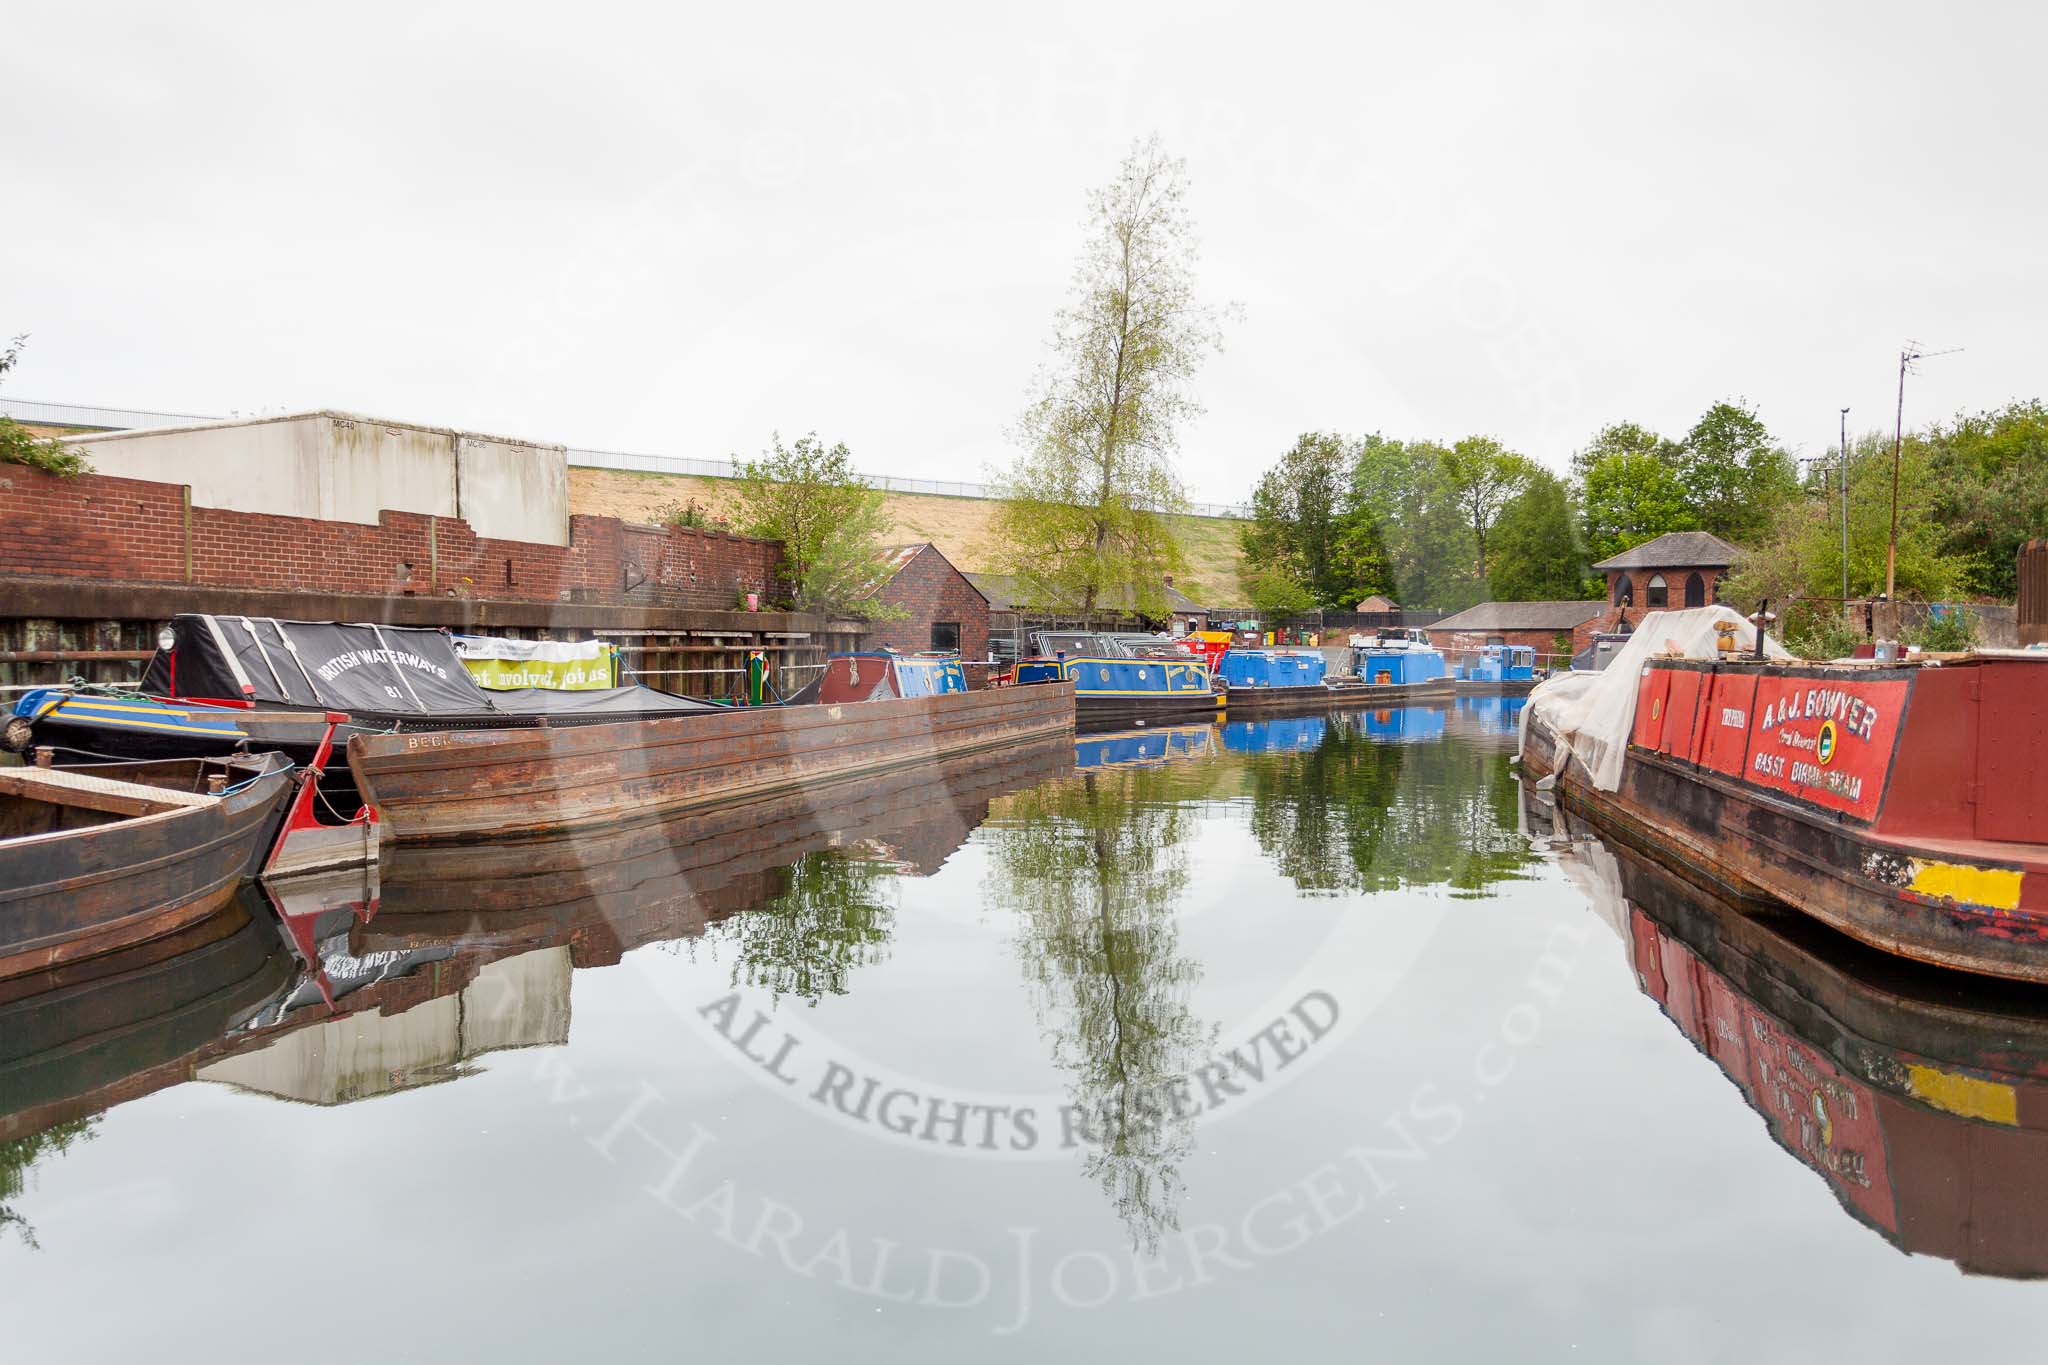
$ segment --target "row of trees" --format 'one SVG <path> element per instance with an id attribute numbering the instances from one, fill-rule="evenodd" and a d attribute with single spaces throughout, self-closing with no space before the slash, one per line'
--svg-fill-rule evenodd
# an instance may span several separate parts
<path id="1" fill-rule="evenodd" d="M 1755 543 L 1773 523 L 1776 506 L 1798 489 L 1793 463 L 1749 407 L 1725 401 L 1710 408 L 1681 441 L 1667 439 L 1633 422 L 1606 427 L 1574 458 L 1569 480 L 1485 435 L 1448 443 L 1314 433 L 1303 435 L 1253 489 L 1252 518 L 1241 534 L 1254 606 L 1273 615 L 1349 607 L 1376 593 L 1410 606 L 1456 609 L 1489 597 L 1502 600 L 1558 599 L 1600 594 L 1588 564 L 1672 530 L 1706 529 L 1738 543 Z"/>

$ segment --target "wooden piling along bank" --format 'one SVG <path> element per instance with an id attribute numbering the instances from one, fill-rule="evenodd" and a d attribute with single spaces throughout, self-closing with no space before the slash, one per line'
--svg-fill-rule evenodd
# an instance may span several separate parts
<path id="1" fill-rule="evenodd" d="M 808 786 L 1074 732 L 1073 685 L 1056 684 L 838 705 L 744 708 L 721 714 L 559 728 L 356 736 L 349 743 L 349 762 L 358 786 L 394 839 L 407 843 L 515 836 L 606 824 L 776 795 Z"/>

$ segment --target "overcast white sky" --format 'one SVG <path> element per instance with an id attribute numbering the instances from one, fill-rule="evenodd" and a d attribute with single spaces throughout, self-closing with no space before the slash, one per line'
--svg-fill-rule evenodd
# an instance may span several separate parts
<path id="1" fill-rule="evenodd" d="M 1845 403 L 1857 427 L 1889 426 L 1899 343 L 1968 348 L 1927 364 L 1907 392 L 1908 423 L 2048 391 L 2048 124 L 2040 88 L 2048 5 L 1643 5 L 716 5 L 11 5 L 0 28 L 0 123 L 7 205 L 0 241 L 0 332 L 33 334 L 7 396 L 213 413 L 334 407 L 588 446 L 706 456 L 758 451 L 772 428 L 844 439 L 871 472 L 974 479 L 1000 463 L 1076 253 L 1085 194 L 1151 129 L 1189 162 L 1208 293 L 1245 311 L 1199 385 L 1208 414 L 1184 435 L 1184 476 L 1195 498 L 1231 500 L 1303 429 L 1443 437 L 1488 432 L 1557 466 L 1603 422 L 1628 417 L 1677 435 L 1714 399 L 1742 395 L 1802 454 L 1825 450 Z"/>

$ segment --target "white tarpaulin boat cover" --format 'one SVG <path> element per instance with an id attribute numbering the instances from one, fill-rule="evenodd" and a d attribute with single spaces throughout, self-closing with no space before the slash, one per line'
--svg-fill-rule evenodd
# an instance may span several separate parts
<path id="1" fill-rule="evenodd" d="M 1614 791 L 1619 785 L 1633 723 L 1641 673 L 1650 659 L 1661 656 L 1709 660 L 1719 657 L 1717 623 L 1733 622 L 1737 647 L 1753 655 L 1756 642 L 1755 628 L 1738 613 L 1724 606 L 1715 606 L 1645 614 L 1627 643 L 1602 672 L 1565 672 L 1536 686 L 1522 715 L 1523 729 L 1535 722 L 1547 726 L 1557 737 L 1556 771 L 1562 772 L 1568 757 L 1577 756 L 1599 790 Z M 1765 656 L 1781 660 L 1793 657 L 1781 645 L 1765 636 Z"/>
<path id="2" fill-rule="evenodd" d="M 607 645 L 600 640 L 564 641 L 541 641 L 455 634 L 450 637 L 458 656 L 464 659 L 476 659 L 559 662 L 593 661 L 607 657 Z"/>

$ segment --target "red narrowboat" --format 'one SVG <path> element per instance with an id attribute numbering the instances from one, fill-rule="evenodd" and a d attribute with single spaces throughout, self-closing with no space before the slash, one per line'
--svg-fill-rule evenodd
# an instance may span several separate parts
<path id="1" fill-rule="evenodd" d="M 1708 657 L 1651 656 L 1655 640 L 1698 635 L 1650 617 L 1600 682 L 1562 680 L 1539 687 L 1528 709 L 1522 745 L 1524 773 L 1554 785 L 1562 804 L 1651 853 L 1697 870 L 1737 893 L 1774 897 L 1875 947 L 1920 960 L 1997 976 L 2048 982 L 2048 657 L 1992 653 L 1890 665 L 1808 664 L 1707 653 Z"/>

